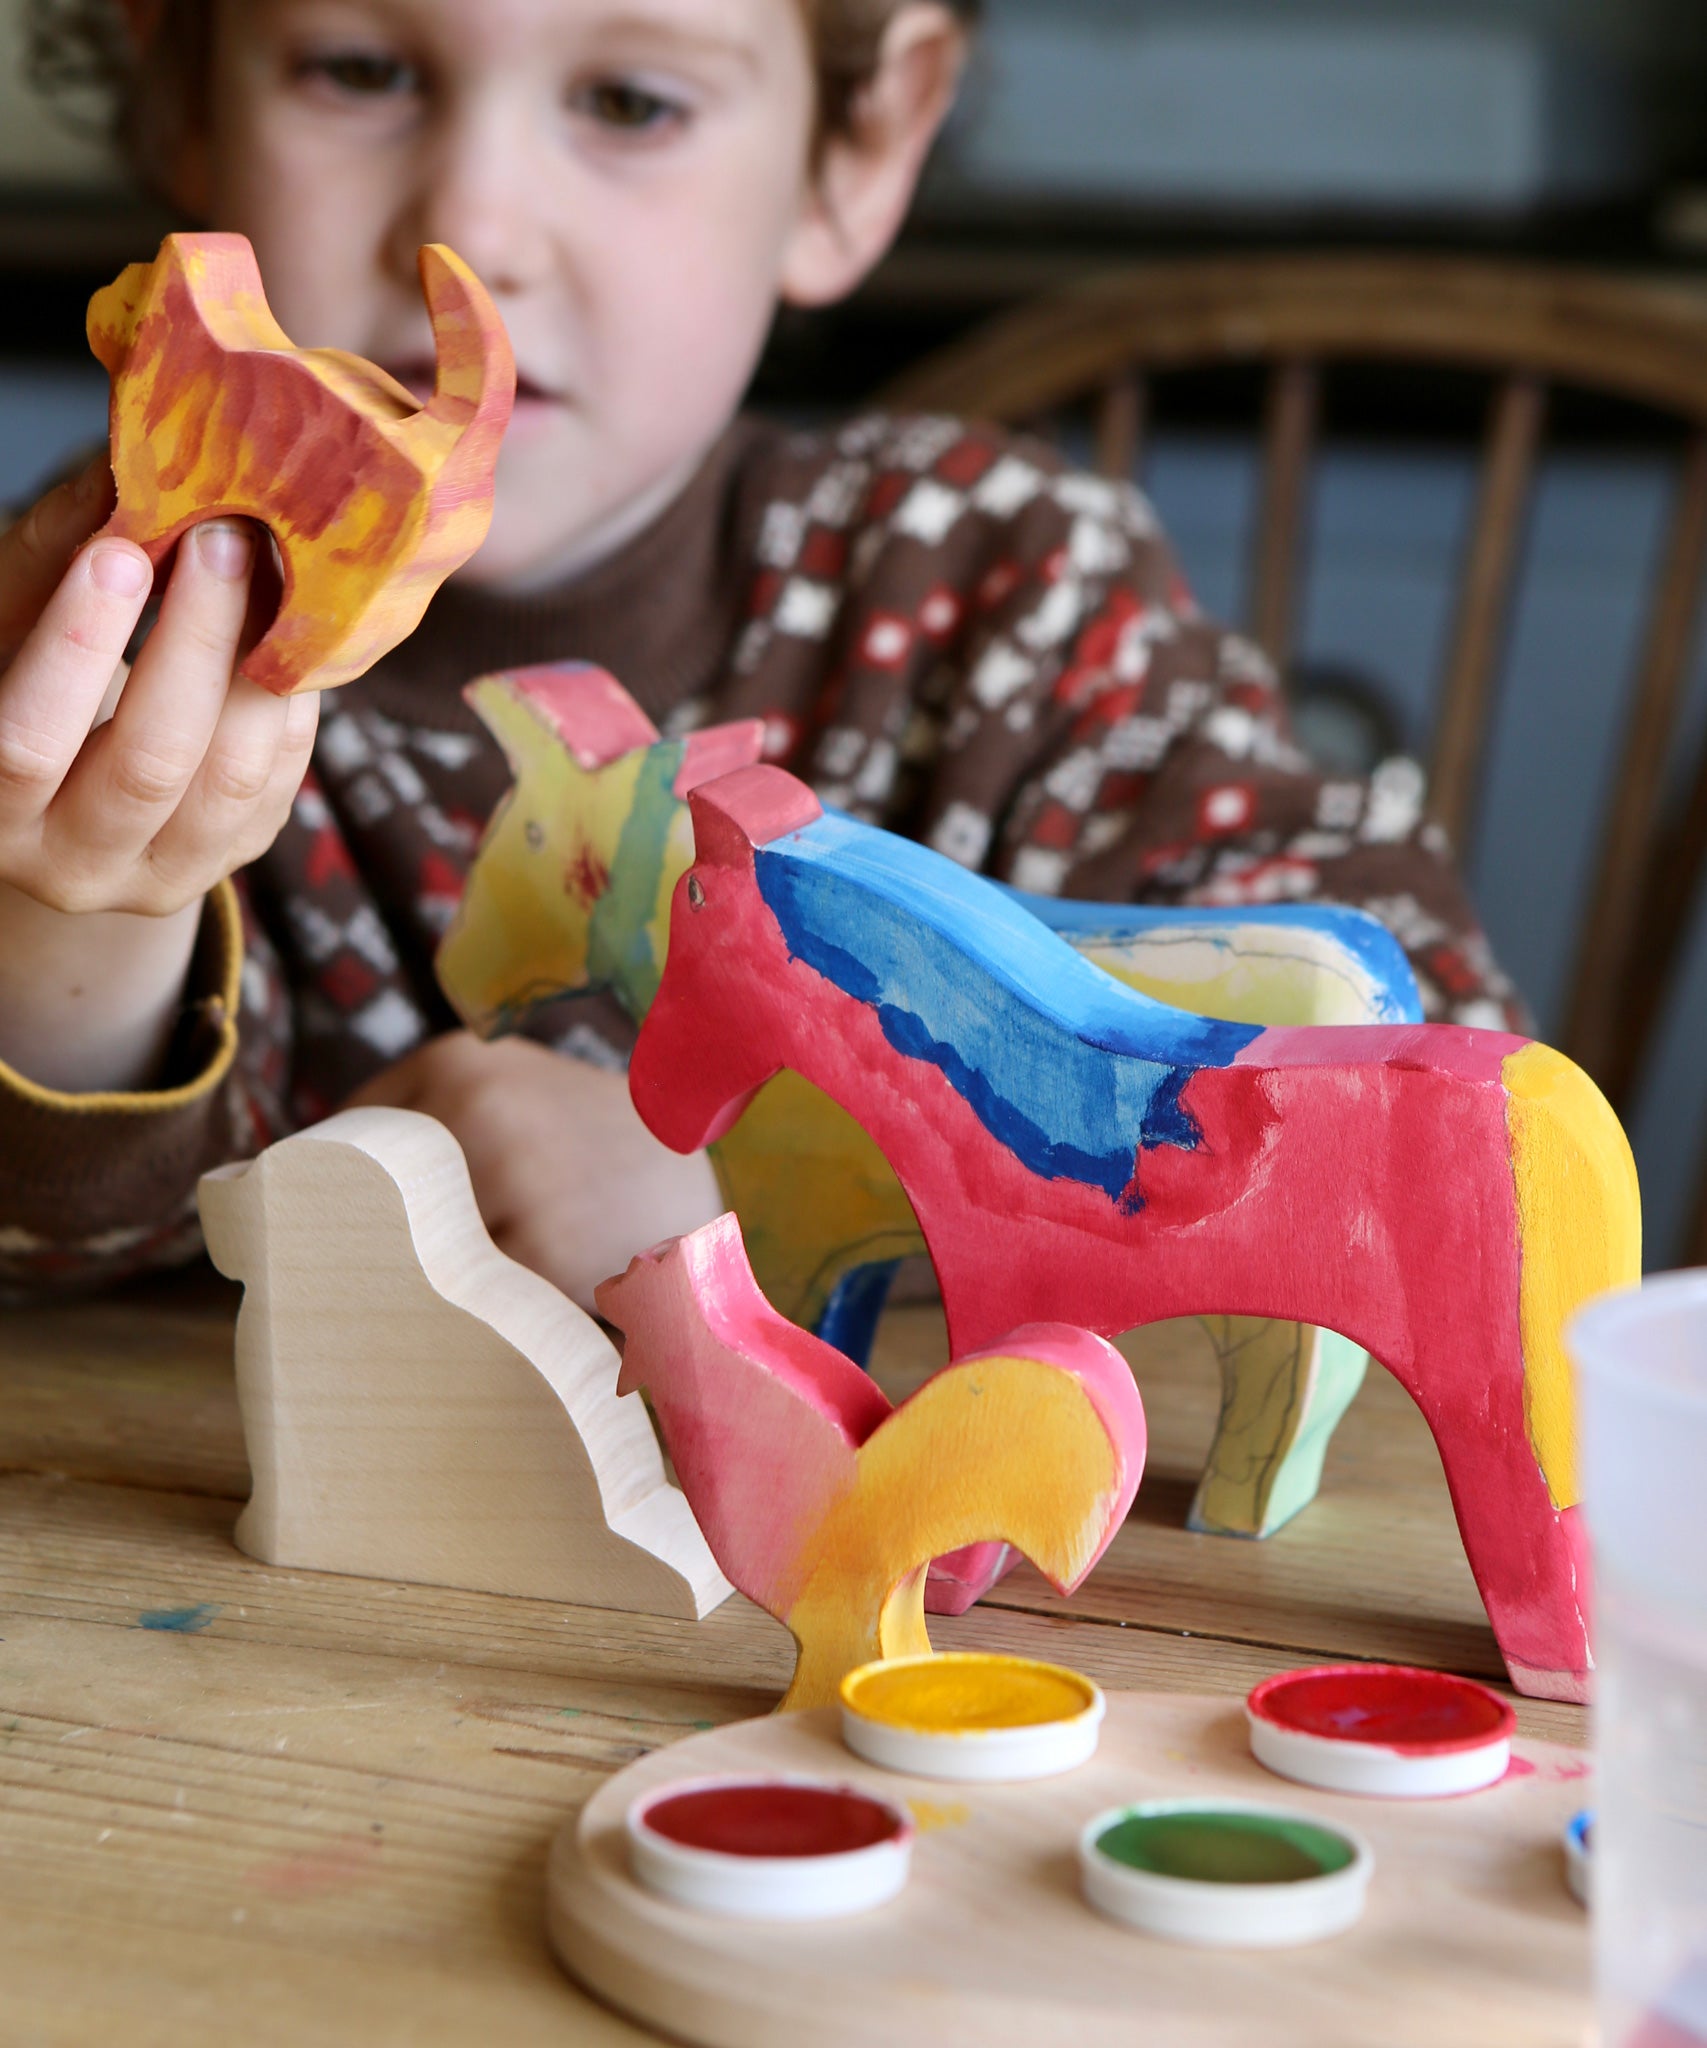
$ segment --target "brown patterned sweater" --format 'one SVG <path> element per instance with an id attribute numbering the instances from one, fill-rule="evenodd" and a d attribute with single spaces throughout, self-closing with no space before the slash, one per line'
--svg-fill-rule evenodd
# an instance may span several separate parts
<path id="1" fill-rule="evenodd" d="M 824 435 L 738 421 L 682 496 L 638 539 L 568 588 L 522 599 L 448 585 L 409 642 L 325 704 L 313 768 L 271 851 L 210 897 L 176 1046 L 158 1089 L 129 1095 L 59 1096 L 0 1065 L 0 1281 L 28 1292 L 83 1285 L 194 1256 L 196 1177 L 327 1113 L 372 1073 L 455 1021 L 432 976 L 432 958 L 508 769 L 459 692 L 479 672 L 574 656 L 609 667 L 667 732 L 713 718 L 764 716 L 769 750 L 832 802 L 1037 891 L 1168 903 L 1239 904 L 1315 896 L 1369 908 L 1392 928 L 1414 963 L 1430 1016 L 1509 1028 L 1517 1014 L 1435 830 L 1421 822 L 1421 779 L 1410 763 L 1392 762 L 1367 783 L 1322 778 L 1289 742 L 1272 671 L 1254 647 L 1199 616 L 1145 502 L 1135 491 L 1067 471 L 1041 447 L 949 420 L 866 418 Z M 620 1057 L 628 1038 L 613 1005 L 579 1002 L 535 1012 L 529 1033 L 590 1057 Z"/>

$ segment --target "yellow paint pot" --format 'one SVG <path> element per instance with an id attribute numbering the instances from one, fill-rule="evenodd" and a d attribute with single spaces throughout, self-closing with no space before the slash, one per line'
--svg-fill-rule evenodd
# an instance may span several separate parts
<path id="1" fill-rule="evenodd" d="M 873 1662 L 847 1674 L 840 1687 L 844 1741 L 853 1752 L 884 1768 L 914 1776 L 962 1782 L 1013 1782 L 1060 1774 L 1087 1762 L 1095 1752 L 1106 1705 L 1101 1689 L 1077 1672 L 1033 1660 L 983 1653 L 946 1653 Z"/>

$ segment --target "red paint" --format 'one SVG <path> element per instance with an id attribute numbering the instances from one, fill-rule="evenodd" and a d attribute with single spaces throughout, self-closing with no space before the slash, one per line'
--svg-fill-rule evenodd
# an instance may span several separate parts
<path id="1" fill-rule="evenodd" d="M 656 743 L 658 729 L 615 679 L 602 669 L 583 663 L 542 664 L 508 672 L 504 679 L 520 697 L 538 709 L 584 769 L 597 769 L 636 749 Z"/>
<path id="2" fill-rule="evenodd" d="M 565 892 L 588 909 L 603 896 L 609 887 L 610 870 L 590 844 L 584 844 L 567 867 L 564 878 Z"/>
<path id="3" fill-rule="evenodd" d="M 640 1823 L 651 1832 L 684 1847 L 734 1856 L 761 1858 L 806 1858 L 844 1854 L 904 1838 L 910 1826 L 894 1808 L 849 1788 L 760 1780 L 715 1784 L 662 1795 L 643 1809 Z"/>
<path id="4" fill-rule="evenodd" d="M 1504 1780 L 1516 1780 L 1537 1774 L 1537 1765 L 1513 1753 L 1509 1759 L 1507 1769 L 1504 1775 Z"/>
<path id="5" fill-rule="evenodd" d="M 1397 1665 L 1343 1665 L 1284 1674 L 1259 1684 L 1249 1696 L 1250 1710 L 1276 1727 L 1325 1739 L 1366 1743 L 1401 1755 L 1428 1756 L 1481 1748 L 1512 1736 L 1516 1725 L 1512 1708 L 1484 1687 L 1448 1674 Z"/>
<path id="6" fill-rule="evenodd" d="M 701 729 L 687 736 L 682 763 L 673 785 L 673 794 L 684 800 L 693 788 L 723 775 L 758 763 L 764 751 L 766 727 L 763 719 L 749 719 Z"/>
<path id="7" fill-rule="evenodd" d="M 327 1848 L 253 1866 L 244 1874 L 246 1883 L 277 1898 L 306 1898 L 346 1888 L 367 1879 L 381 1859 L 382 1843 L 370 1836 L 348 1835 L 338 1839 Z"/>

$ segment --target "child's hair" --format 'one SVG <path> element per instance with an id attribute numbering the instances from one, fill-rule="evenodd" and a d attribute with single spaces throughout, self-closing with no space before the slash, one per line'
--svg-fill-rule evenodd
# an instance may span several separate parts
<path id="1" fill-rule="evenodd" d="M 129 164 L 151 185 L 161 187 L 175 140 L 194 128 L 206 104 L 215 0 L 157 0 L 147 47 L 137 50 L 123 0 L 28 0 L 28 74 L 42 94 L 75 107 L 92 99 Z M 859 94 L 874 72 L 884 30 L 904 0 L 797 0 L 806 20 L 818 72 L 818 139 L 848 135 L 855 131 Z M 977 15 L 982 0 L 945 0 L 968 23 Z"/>

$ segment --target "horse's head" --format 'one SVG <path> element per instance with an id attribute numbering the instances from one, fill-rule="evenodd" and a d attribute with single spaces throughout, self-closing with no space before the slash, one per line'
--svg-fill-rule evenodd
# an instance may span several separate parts
<path id="1" fill-rule="evenodd" d="M 722 1137 L 738 1118 L 750 1097 L 782 1064 L 770 1021 L 794 994 L 782 985 L 789 959 L 778 925 L 759 892 L 754 864 L 754 848 L 813 823 L 823 812 L 810 789 L 778 767 L 754 766 L 729 774 L 690 794 L 695 863 L 675 886 L 664 975 L 630 1062 L 630 1094 L 644 1121 L 661 1141 L 684 1153 Z"/>
<path id="2" fill-rule="evenodd" d="M 763 723 L 746 720 L 667 742 L 613 677 L 586 664 L 557 664 L 485 677 L 468 686 L 467 700 L 501 745 L 517 781 L 493 817 L 471 870 L 465 896 L 437 957 L 437 972 L 453 1005 L 472 1029 L 487 1036 L 534 1003 L 608 985 L 636 1016 L 642 1015 L 656 986 L 667 930 L 669 892 L 692 855 L 685 796 L 692 784 L 758 758 Z"/>

